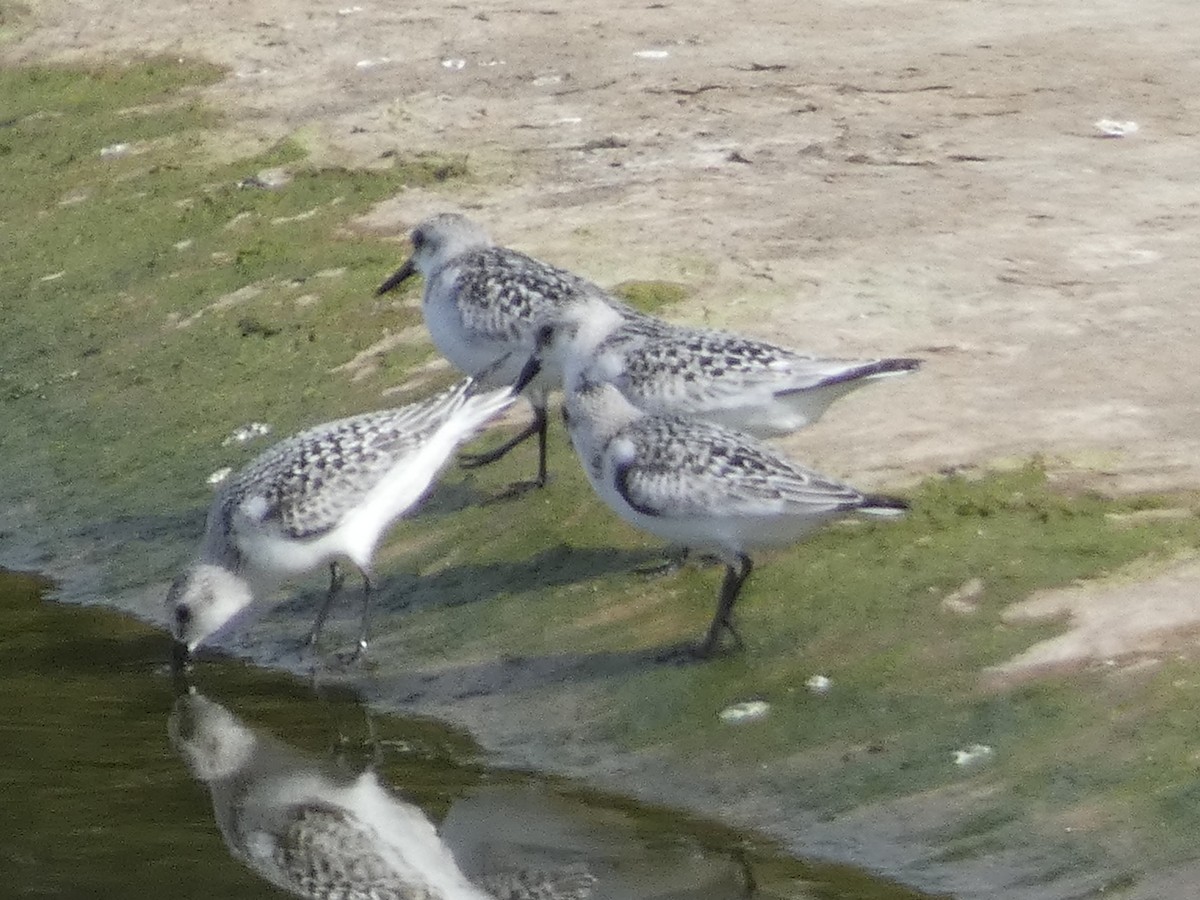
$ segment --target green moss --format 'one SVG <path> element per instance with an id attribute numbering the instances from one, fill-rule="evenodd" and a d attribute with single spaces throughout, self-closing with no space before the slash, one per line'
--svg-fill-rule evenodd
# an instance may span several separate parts
<path id="1" fill-rule="evenodd" d="M 712 610 L 721 571 L 709 567 L 651 581 L 630 571 L 656 558 L 658 544 L 624 526 L 592 497 L 562 443 L 551 446 L 557 479 L 549 490 L 523 499 L 497 529 L 497 508 L 465 509 L 420 528 L 423 550 L 403 554 L 404 577 L 395 590 L 414 601 L 394 648 L 414 666 L 440 668 L 445 660 L 508 657 L 559 664 L 560 675 L 528 688 L 529 700 L 586 684 L 596 720 L 576 723 L 595 739 L 751 774 L 763 767 L 813 810 L 831 816 L 868 804 L 972 784 L 985 800 L 961 823 L 950 809 L 945 852 L 972 855 L 1000 846 L 1031 846 L 1061 831 L 1069 811 L 1088 806 L 1146 836 L 1161 819 L 1184 825 L 1169 853 L 1184 854 L 1195 814 L 1195 763 L 1188 743 L 1200 716 L 1177 684 L 1195 663 L 1182 660 L 1147 678 L 1107 679 L 1099 671 L 996 692 L 983 690 L 981 671 L 1062 630 L 1059 623 L 1008 624 L 1003 609 L 1035 590 L 1104 576 L 1136 560 L 1164 565 L 1200 542 L 1198 517 L 1152 519 L 1132 529 L 1111 514 L 1180 506 L 1180 497 L 1114 499 L 1057 493 L 1038 464 L 978 478 L 933 478 L 911 493 L 913 512 L 904 521 L 830 528 L 792 550 L 762 557 L 738 610 L 747 651 L 701 665 L 675 666 L 655 662 L 658 648 L 700 637 Z M 764 698 L 772 705 L 766 720 L 736 729 L 720 722 L 717 713 L 729 703 Z M 986 585 L 973 616 L 943 611 L 941 598 L 975 577 Z M 528 455 L 470 483 L 485 496 L 532 465 Z M 993 747 L 995 756 L 977 767 L 957 767 L 954 752 L 977 743 Z M 818 672 L 833 679 L 828 695 L 812 695 L 804 682 Z M 479 548 L 465 559 L 461 547 Z"/>
<path id="2" fill-rule="evenodd" d="M 687 298 L 691 292 L 685 285 L 674 282 L 658 280 L 649 281 L 626 281 L 616 285 L 613 289 L 614 293 L 621 297 L 638 310 L 647 313 L 659 313 L 668 307 L 678 303 Z"/>
<path id="3" fill-rule="evenodd" d="M 0 191 L 6 198 L 0 222 L 0 249 L 6 261 L 6 290 L 0 301 L 5 330 L 7 364 L 0 392 L 9 426 L 10 478 L 59 484 L 56 506 L 87 516 L 189 507 L 203 499 L 205 472 L 246 458 L 220 445 L 228 431 L 247 420 L 267 420 L 280 431 L 379 403 L 379 392 L 411 363 L 427 357 L 427 345 L 391 354 L 388 365 L 355 381 L 328 374 L 389 332 L 416 322 L 417 314 L 372 303 L 372 289 L 398 255 L 390 245 L 344 228 L 350 218 L 408 185 L 434 185 L 463 171 L 461 161 L 434 157 L 393 158 L 390 168 L 368 172 L 310 167 L 298 146 L 288 141 L 254 157 L 216 164 L 209 154 L 221 118 L 188 92 L 221 76 L 217 67 L 169 59 L 79 71 L 65 68 L 0 69 L 0 93 L 14 118 L 0 134 Z M 292 178 L 274 191 L 246 185 L 256 172 L 281 166 Z"/>

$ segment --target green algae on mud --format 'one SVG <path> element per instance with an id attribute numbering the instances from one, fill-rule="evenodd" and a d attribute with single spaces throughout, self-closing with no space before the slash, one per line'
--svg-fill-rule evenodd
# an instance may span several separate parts
<path id="1" fill-rule="evenodd" d="M 721 769 L 723 782 L 765 778 L 806 810 L 827 818 L 883 803 L 969 787 L 979 795 L 975 811 L 940 834 L 947 851 L 978 854 L 1001 847 L 1049 848 L 1087 871 L 1112 862 L 1100 850 L 1118 821 L 1136 841 L 1149 838 L 1168 811 L 1182 828 L 1152 846 L 1164 858 L 1184 858 L 1198 813 L 1185 809 L 1197 775 L 1186 738 L 1200 722 L 1186 689 L 1195 660 L 1173 659 L 1147 675 L 1111 678 L 1104 668 L 1004 690 L 987 690 L 979 673 L 1061 629 L 1056 623 L 1008 624 L 1000 614 L 1032 590 L 1106 576 L 1134 559 L 1168 563 L 1200 542 L 1198 517 L 1159 519 L 1131 529 L 1112 514 L 1179 505 L 1180 497 L 1112 499 L 1057 491 L 1040 465 L 977 477 L 932 478 L 909 494 L 914 510 L 905 521 L 831 528 L 795 549 L 763 557 L 738 607 L 747 651 L 703 665 L 679 667 L 649 663 L 658 648 L 698 637 L 710 614 L 720 572 L 701 569 L 650 582 L 629 572 L 635 564 L 654 560 L 657 545 L 615 521 L 591 498 L 560 441 L 553 446 L 556 480 L 545 493 L 524 499 L 520 528 L 496 528 L 494 509 L 464 509 L 405 558 L 397 592 L 408 610 L 375 646 L 430 674 L 495 656 L 553 674 L 517 683 L 523 701 L 537 707 L 574 692 L 585 697 L 589 716 L 570 723 L 575 737 Z M 726 705 L 753 697 L 771 703 L 770 715 L 753 725 L 731 729 L 716 716 Z M 985 586 L 972 614 L 943 610 L 941 600 L 975 577 Z M 977 766 L 955 764 L 956 753 L 978 743 L 994 755 Z M 805 682 L 818 673 L 832 679 L 829 693 L 811 693 Z M 487 476 L 497 488 L 527 461 Z M 461 547 L 479 548 L 465 561 Z M 965 811 L 947 810 L 948 823 Z"/>
<path id="2" fill-rule="evenodd" d="M 154 511 L 194 504 L 205 473 L 229 458 L 220 440 L 235 425 L 266 416 L 280 431 L 378 403 L 379 392 L 408 364 L 428 357 L 425 346 L 394 352 L 356 383 L 328 372 L 394 329 L 415 323 L 420 315 L 371 305 L 371 288 L 396 255 L 389 245 L 345 227 L 355 215 L 409 185 L 435 184 L 464 174 L 462 162 L 438 157 L 393 158 L 390 166 L 368 172 L 307 165 L 299 146 L 286 142 L 255 156 L 215 163 L 208 152 L 222 118 L 198 100 L 193 89 L 217 80 L 221 70 L 205 64 L 158 59 L 82 71 L 64 68 L 0 68 L 0 91 L 8 120 L 0 135 L 1 248 L 5 259 L 6 291 L 0 299 L 7 361 L 0 389 L 10 427 L 10 460 L 39 459 L 58 487 L 58 503 L 81 514 Z M 265 169 L 283 169 L 291 179 L 279 190 L 256 187 L 255 174 Z"/>
<path id="3" fill-rule="evenodd" d="M 657 314 L 687 298 L 690 292 L 687 286 L 676 282 L 659 280 L 649 281 L 626 281 L 613 286 L 612 291 L 641 312 L 652 314 Z"/>

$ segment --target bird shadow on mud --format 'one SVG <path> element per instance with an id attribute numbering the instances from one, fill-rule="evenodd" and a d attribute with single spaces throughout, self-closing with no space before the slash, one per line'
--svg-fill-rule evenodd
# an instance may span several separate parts
<path id="1" fill-rule="evenodd" d="M 404 630 L 406 616 L 424 609 L 449 608 L 487 601 L 493 598 L 585 582 L 589 580 L 634 572 L 642 565 L 662 558 L 656 551 L 609 548 L 572 548 L 562 543 L 526 559 L 460 564 L 427 576 L 391 575 L 372 600 L 372 632 L 374 645 L 369 655 L 380 653 L 388 632 Z M 689 643 L 624 651 L 586 653 L 568 652 L 519 657 L 504 655 L 498 646 L 496 659 L 463 666 L 396 673 L 389 663 L 381 671 L 368 663 L 368 671 L 343 673 L 351 680 L 361 677 L 365 689 L 369 684 L 397 703 L 416 703 L 504 693 L 518 693 L 553 683 L 590 681 L 619 676 L 665 664 L 689 661 Z M 298 619 L 311 615 L 318 597 L 306 595 L 284 605 Z M 586 595 L 580 594 L 580 604 L 586 603 Z"/>
<path id="2" fill-rule="evenodd" d="M 674 645 L 669 647 L 646 647 L 622 651 L 568 652 L 525 656 L 500 656 L 495 659 L 465 665 L 370 676 L 364 680 L 381 699 L 402 706 L 427 707 L 460 702 L 473 698 L 511 696 L 567 685 L 578 685 L 615 678 L 622 678 L 674 664 L 669 659 L 684 658 L 677 652 L 689 645 Z"/>
<path id="3" fill-rule="evenodd" d="M 469 475 L 458 479 L 447 478 L 438 483 L 403 518 L 407 521 L 413 520 L 430 522 L 451 516 L 464 510 L 481 506 L 492 500 L 493 496 L 489 489 L 480 486 L 475 477 Z"/>
<path id="4" fill-rule="evenodd" d="M 370 614 L 373 634 L 380 635 L 392 628 L 403 628 L 406 616 L 424 610 L 455 607 L 484 602 L 500 597 L 550 589 L 633 572 L 648 562 L 662 558 L 656 551 L 597 547 L 575 548 L 560 544 L 528 558 L 477 563 L 465 562 L 425 575 L 395 572 L 376 578 L 371 599 Z M 322 601 L 321 577 L 315 573 L 300 589 L 292 591 L 271 610 L 271 615 L 299 620 L 310 619 Z M 332 611 L 331 622 L 357 614 L 362 582 L 351 573 Z"/>
<path id="5" fill-rule="evenodd" d="M 488 600 L 496 597 L 570 585 L 604 577 L 625 574 L 659 557 L 654 551 L 634 550 L 601 547 L 573 548 L 565 544 L 559 544 L 526 558 L 454 565 L 428 575 L 396 574 L 389 577 L 379 593 L 379 611 L 382 615 L 442 607 L 454 607 Z"/>

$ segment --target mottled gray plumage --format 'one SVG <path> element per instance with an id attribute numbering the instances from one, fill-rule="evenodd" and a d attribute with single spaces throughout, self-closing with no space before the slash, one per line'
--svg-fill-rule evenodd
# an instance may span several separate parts
<path id="1" fill-rule="evenodd" d="M 209 510 L 205 536 L 197 559 L 171 587 L 166 603 L 175 638 L 190 652 L 288 579 L 329 564 L 331 585 L 308 638 L 314 644 L 343 580 L 338 561 L 350 561 L 364 577 L 363 612 L 358 645 L 360 653 L 366 646 L 366 619 L 373 555 L 387 530 L 423 498 L 460 446 L 516 400 L 518 387 L 510 386 L 481 393 L 469 378 L 441 394 L 404 407 L 367 413 L 321 424 L 271 446 L 220 486 Z M 536 372 L 536 362 L 529 362 L 526 371 Z"/>
<path id="2" fill-rule="evenodd" d="M 538 329 L 572 304 L 586 300 L 629 315 L 633 311 L 584 278 L 511 249 L 497 246 L 484 229 L 463 215 L 442 212 L 424 220 L 411 231 L 412 256 L 378 288 L 378 293 L 389 291 L 419 272 L 425 279 L 422 314 L 436 348 L 458 369 L 488 384 L 512 384 L 523 362 L 535 351 Z M 560 386 L 562 376 L 554 359 L 544 358 L 542 373 L 528 385 L 527 396 L 535 412 L 533 422 L 501 447 L 463 460 L 465 465 L 477 466 L 493 462 L 530 437 L 537 437 L 539 449 L 538 474 L 529 485 L 542 486 L 546 480 L 547 394 Z"/>
<path id="3" fill-rule="evenodd" d="M 376 829 L 365 825 L 346 811 L 326 804 L 314 802 L 306 805 L 296 805 L 284 811 L 280 833 L 268 837 L 261 832 L 238 834 L 242 845 L 235 853 L 275 885 L 299 897 L 330 900 L 438 900 L 439 896 L 425 885 L 398 883 L 390 866 L 378 849 L 381 838 Z M 270 862 L 260 856 L 262 850 L 269 850 Z M 248 848 L 256 844 L 260 845 L 253 857 Z"/>
<path id="4" fill-rule="evenodd" d="M 618 436 L 630 445 L 616 469 L 617 486 L 631 506 L 648 515 L 664 517 L 712 516 L 715 510 L 724 515 L 761 514 L 766 507 L 790 504 L 814 516 L 861 507 L 865 496 L 857 490 L 789 462 L 774 451 L 740 432 L 703 422 L 676 417 L 646 416 L 633 420 Z M 603 446 L 602 453 L 608 450 L 616 436 Z"/>
<path id="5" fill-rule="evenodd" d="M 763 341 L 727 332 L 706 330 L 655 322 L 648 324 L 645 317 L 628 320 L 626 330 L 601 346 L 601 352 L 636 335 L 638 339 L 625 361 L 626 376 L 641 396 L 658 396 L 665 402 L 671 402 L 670 382 L 676 379 L 695 386 L 693 392 L 714 387 L 705 382 L 726 379 L 731 389 L 742 385 L 746 376 L 773 378 L 779 394 L 850 382 L 873 376 L 914 371 L 921 365 L 919 359 L 893 358 L 859 361 L 817 357 L 800 353 Z M 804 384 L 788 384 L 782 376 L 802 372 L 809 376 Z"/>
<path id="6" fill-rule="evenodd" d="M 731 333 L 673 324 L 642 315 L 616 311 L 603 304 L 584 299 L 559 313 L 556 319 L 541 326 L 537 339 L 543 353 L 561 369 L 566 390 L 575 378 L 611 383 L 633 404 L 648 413 L 691 417 L 727 426 L 764 438 L 789 434 L 818 420 L 835 400 L 872 380 L 914 372 L 921 361 L 908 358 L 857 360 L 825 358 L 803 354 L 768 342 Z"/>
<path id="7" fill-rule="evenodd" d="M 556 870 L 535 870 L 529 869 L 488 874 L 478 879 L 479 884 L 498 900 L 587 900 L 592 896 L 597 879 L 589 870 L 585 864 L 579 863 Z"/>
<path id="8" fill-rule="evenodd" d="M 717 554 L 726 565 L 726 574 L 708 633 L 696 652 L 705 656 L 717 649 L 723 631 L 738 637 L 732 621 L 733 606 L 752 569 L 751 552 L 766 548 L 787 546 L 834 519 L 855 512 L 881 516 L 900 515 L 908 506 L 901 500 L 868 494 L 799 466 L 753 438 L 734 430 L 700 420 L 649 414 L 633 405 L 614 384 L 570 378 L 564 407 L 571 440 L 598 495 L 626 521 L 682 547 Z"/>
<path id="9" fill-rule="evenodd" d="M 230 534 L 232 513 L 251 497 L 262 497 L 260 523 L 275 520 L 288 538 L 303 539 L 317 536 L 336 526 L 348 510 L 356 508 L 397 460 L 419 448 L 444 422 L 443 413 L 461 403 L 472 383 L 465 380 L 445 392 L 409 406 L 366 413 L 314 426 L 274 445 L 219 487 L 220 525 Z"/>
<path id="10" fill-rule="evenodd" d="M 452 261 L 457 270 L 455 302 L 465 330 L 477 337 L 508 342 L 514 348 L 528 346 L 536 323 L 551 319 L 564 307 L 582 297 L 596 297 L 609 304 L 617 303 L 596 285 L 568 271 L 540 261 L 518 251 L 498 246 L 486 246 L 462 253 Z"/>

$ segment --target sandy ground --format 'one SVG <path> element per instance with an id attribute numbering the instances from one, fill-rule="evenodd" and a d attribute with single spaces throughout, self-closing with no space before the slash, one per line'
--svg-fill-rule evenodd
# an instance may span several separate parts
<path id="1" fill-rule="evenodd" d="M 596 3 L 494 0 L 423 7 L 370 0 L 251 0 L 52 3 L 32 3 L 32 29 L 1 53 L 14 62 L 165 52 L 198 55 L 228 65 L 233 75 L 209 92 L 241 129 L 266 140 L 301 130 L 324 154 L 366 165 L 390 150 L 465 153 L 479 177 L 455 198 L 502 241 L 608 284 L 651 277 L 683 282 L 696 291 L 678 316 L 749 331 L 830 355 L 920 355 L 928 361 L 921 376 L 859 393 L 791 444 L 796 457 L 866 485 L 907 481 L 939 470 L 1044 454 L 1061 478 L 1109 492 L 1200 488 L 1200 389 L 1197 245 L 1200 238 L 1200 155 L 1196 151 L 1200 8 L 1190 0 L 890 0 Z M 1074 614 L 1078 628 L 988 675 L 1007 679 L 1092 659 L 1156 653 L 1196 633 L 1200 565 L 1186 560 L 1177 569 L 1033 599 L 1011 615 Z M 413 189 L 384 204 L 362 225 L 399 236 L 446 197 Z M 1095 122 L 1136 122 L 1136 133 L 1104 138 Z"/>

